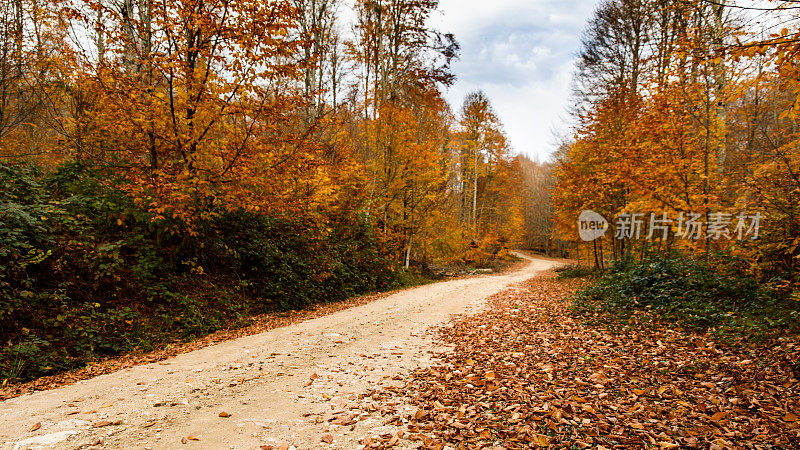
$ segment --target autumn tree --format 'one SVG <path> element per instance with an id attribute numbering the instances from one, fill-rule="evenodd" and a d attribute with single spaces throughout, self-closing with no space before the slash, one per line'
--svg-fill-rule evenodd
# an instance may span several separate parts
<path id="1" fill-rule="evenodd" d="M 477 228 L 480 213 L 488 213 L 491 207 L 487 208 L 485 204 L 479 206 L 479 182 L 483 176 L 483 191 L 488 190 L 490 177 L 497 164 L 506 159 L 508 155 L 508 144 L 499 119 L 485 93 L 478 91 L 467 95 L 461 109 L 459 119 L 460 170 L 461 174 L 461 216 L 463 221 Z"/>
<path id="2" fill-rule="evenodd" d="M 431 259 L 458 259 L 468 241 L 481 240 L 491 232 L 508 244 L 521 240 L 522 200 L 506 193 L 517 188 L 521 169 L 513 160 L 499 120 L 484 97 L 456 120 L 440 90 L 455 80 L 449 66 L 460 49 L 453 35 L 429 28 L 428 21 L 438 6 L 437 0 L 360 0 L 351 5 L 335 0 L 191 0 L 172 2 L 149 0 L 85 0 L 63 4 L 8 0 L 2 27 L 7 58 L 1 70 L 4 105 L 0 128 L 6 154 L 33 147 L 54 166 L 64 159 L 102 169 L 105 177 L 160 223 L 169 222 L 192 235 L 202 223 L 228 211 L 240 210 L 275 216 L 301 216 L 325 231 L 332 224 L 365 221 L 377 230 L 385 250 L 405 266 Z M 352 6 L 356 20 L 350 36 L 338 12 Z"/>
<path id="3" fill-rule="evenodd" d="M 303 81 L 304 95 L 310 102 L 309 120 L 317 119 L 324 111 L 324 107 L 329 93 L 332 106 L 335 108 L 339 77 L 337 73 L 340 62 L 340 38 L 336 14 L 340 6 L 338 0 L 293 0 L 293 4 L 298 13 L 299 38 L 301 42 Z"/>
<path id="4" fill-rule="evenodd" d="M 176 215 L 189 222 L 196 211 L 212 206 L 256 208 L 299 208 L 309 201 L 305 184 L 287 184 L 281 180 L 325 177 L 314 164 L 315 149 L 304 148 L 308 128 L 302 113 L 305 102 L 301 88 L 304 63 L 299 54 L 298 9 L 288 1 L 256 2 L 234 0 L 165 2 L 127 0 L 116 4 L 88 2 L 86 6 L 96 11 L 102 34 L 98 37 L 97 58 L 84 50 L 76 81 L 81 91 L 94 94 L 97 100 L 77 113 L 73 133 L 80 152 L 124 169 L 131 193 L 159 213 Z M 74 10 L 77 18 L 85 11 Z"/>
<path id="5" fill-rule="evenodd" d="M 352 131 L 355 152 L 364 166 L 369 183 L 366 211 L 376 222 L 384 237 L 406 266 L 410 264 L 415 245 L 421 250 L 419 257 L 426 255 L 426 244 L 414 237 L 426 233 L 426 216 L 446 198 L 447 161 L 446 154 L 451 114 L 448 105 L 443 101 L 439 88 L 452 82 L 449 66 L 458 48 L 453 37 L 429 28 L 426 23 L 430 15 L 437 7 L 437 1 L 365 0 L 356 3 L 357 22 L 353 39 L 347 43 L 347 52 L 351 61 L 360 71 L 348 107 L 362 117 Z"/>
<path id="6" fill-rule="evenodd" d="M 23 159 L 49 166 L 55 165 L 65 157 L 58 141 L 57 131 L 59 126 L 58 109 L 64 106 L 64 93 L 62 80 L 65 75 L 65 62 L 71 58 L 70 52 L 60 53 L 66 29 L 58 19 L 59 2 L 20 0 L 4 0 L 0 5 L 0 86 L 0 157 L 9 160 Z"/>
<path id="7" fill-rule="evenodd" d="M 535 160 L 525 155 L 517 155 L 514 159 L 514 164 L 518 169 L 521 186 L 522 205 L 524 221 L 524 229 L 523 246 L 550 255 L 566 255 L 567 241 L 556 238 L 557 234 L 555 228 L 553 202 L 553 189 L 556 180 L 553 173 L 554 165 L 553 160 L 541 161 Z M 567 144 L 563 144 L 556 154 L 564 151 Z"/>
<path id="8" fill-rule="evenodd" d="M 738 206 L 762 209 L 768 222 L 761 244 L 747 246 L 747 252 L 755 257 L 762 269 L 770 275 L 780 274 L 793 282 L 795 287 L 800 281 L 797 277 L 800 267 L 800 200 L 800 153 L 797 112 L 800 108 L 798 92 L 800 26 L 792 13 L 786 10 L 792 6 L 786 2 L 771 2 L 771 7 L 761 14 L 780 26 L 768 35 L 752 33 L 737 37 L 736 42 L 726 47 L 731 62 L 746 65 L 753 75 L 749 83 L 731 93 L 732 101 L 728 112 L 731 134 L 739 145 L 731 147 L 728 153 L 729 162 L 726 168 L 738 182 L 735 200 Z"/>
<path id="9" fill-rule="evenodd" d="M 725 67 L 728 62 L 718 56 L 729 34 L 728 17 L 722 3 L 689 2 L 666 5 L 651 1 L 615 0 L 601 4 L 586 31 L 576 73 L 576 142 L 560 157 L 560 179 L 556 198 L 562 225 L 571 224 L 579 211 L 592 206 L 610 219 L 628 210 L 686 213 L 690 210 L 704 213 L 707 219 L 712 212 L 730 206 L 723 193 L 730 190 L 726 176 L 726 102 L 732 88 L 737 85 L 736 73 Z M 623 256 L 638 244 L 628 239 L 611 239 L 611 256 L 616 259 Z M 594 179 L 603 188 L 598 191 L 575 194 L 576 186 Z M 701 247 L 706 250 L 713 244 L 703 239 Z M 595 258 L 602 265 L 603 256 Z M 604 241 L 598 249 L 602 255 Z"/>

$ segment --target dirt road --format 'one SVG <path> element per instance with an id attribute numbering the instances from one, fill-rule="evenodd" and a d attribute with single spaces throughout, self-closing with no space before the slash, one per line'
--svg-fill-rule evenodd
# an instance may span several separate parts
<path id="1" fill-rule="evenodd" d="M 529 263 L 512 272 L 437 283 L 399 292 L 371 303 L 279 329 L 214 345 L 155 364 L 143 365 L 90 379 L 59 389 L 20 396 L 0 403 L 0 441 L 3 449 L 100 447 L 107 448 L 259 448 L 263 446 L 307 448 L 355 448 L 364 436 L 391 432 L 378 415 L 362 412 L 381 408 L 368 394 L 374 389 L 390 384 L 394 376 L 429 362 L 434 348 L 427 329 L 447 322 L 452 315 L 475 312 L 483 307 L 486 298 L 559 263 L 523 256 Z"/>

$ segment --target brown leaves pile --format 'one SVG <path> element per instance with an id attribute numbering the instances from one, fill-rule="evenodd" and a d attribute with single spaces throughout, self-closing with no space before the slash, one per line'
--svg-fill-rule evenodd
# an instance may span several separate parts
<path id="1" fill-rule="evenodd" d="M 726 348 L 715 344 L 710 335 L 694 334 L 661 324 L 624 329 L 610 325 L 588 325 L 570 312 L 568 298 L 580 284 L 539 277 L 520 288 L 495 296 L 487 312 L 457 321 L 452 328 L 444 329 L 440 337 L 456 349 L 443 355 L 439 365 L 415 372 L 404 387 L 391 391 L 420 409 L 402 418 L 412 439 L 420 441 L 428 448 L 441 448 L 445 445 L 461 448 L 489 447 L 522 448 L 555 445 L 574 445 L 582 447 L 739 448 L 794 447 L 800 440 L 800 390 L 797 364 L 800 348 L 797 337 L 780 339 L 766 345 Z"/>

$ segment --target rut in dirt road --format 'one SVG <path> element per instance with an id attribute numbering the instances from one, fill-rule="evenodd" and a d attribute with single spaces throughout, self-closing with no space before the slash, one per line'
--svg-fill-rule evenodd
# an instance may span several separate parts
<path id="1" fill-rule="evenodd" d="M 488 297 L 560 263 L 554 260 L 536 259 L 520 255 L 528 261 L 525 266 L 509 273 L 442 282 L 396 293 L 371 303 L 287 327 L 214 345 L 161 362 L 127 369 L 53 390 L 25 395 L 0 403 L 0 441 L 5 449 L 55 446 L 65 449 L 97 444 L 107 448 L 173 448 L 183 444 L 200 448 L 258 448 L 262 446 L 312 448 L 327 445 L 337 448 L 354 448 L 365 435 L 382 432 L 380 419 L 353 412 L 370 400 L 369 393 L 391 384 L 396 375 L 427 365 L 435 348 L 427 329 L 447 322 L 453 315 L 481 311 Z"/>

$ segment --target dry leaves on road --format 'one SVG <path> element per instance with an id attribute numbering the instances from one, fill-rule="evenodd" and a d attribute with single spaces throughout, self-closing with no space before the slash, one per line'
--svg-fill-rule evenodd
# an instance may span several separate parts
<path id="1" fill-rule="evenodd" d="M 197 437 L 193 435 L 191 435 L 181 438 L 181 442 L 182 444 L 186 444 L 190 441 L 197 441 L 201 440 Z"/>
<path id="2" fill-rule="evenodd" d="M 122 420 L 102 420 L 93 424 L 93 427 L 98 428 L 122 424 Z"/>
<path id="3" fill-rule="evenodd" d="M 695 334 L 660 324 L 622 328 L 618 325 L 589 325 L 571 313 L 567 299 L 580 284 L 539 277 L 519 288 L 495 296 L 486 312 L 456 321 L 453 327 L 443 329 L 441 339 L 456 349 L 443 355 L 438 365 L 414 372 L 405 385 L 392 391 L 395 398 L 416 406 L 416 412 L 402 416 L 411 438 L 431 448 L 500 446 L 512 448 L 576 445 L 580 447 L 607 447 L 792 448 L 800 441 L 800 406 L 797 367 L 794 363 L 800 354 L 798 339 L 784 338 L 766 345 L 731 348 L 717 345 L 709 335 Z"/>

